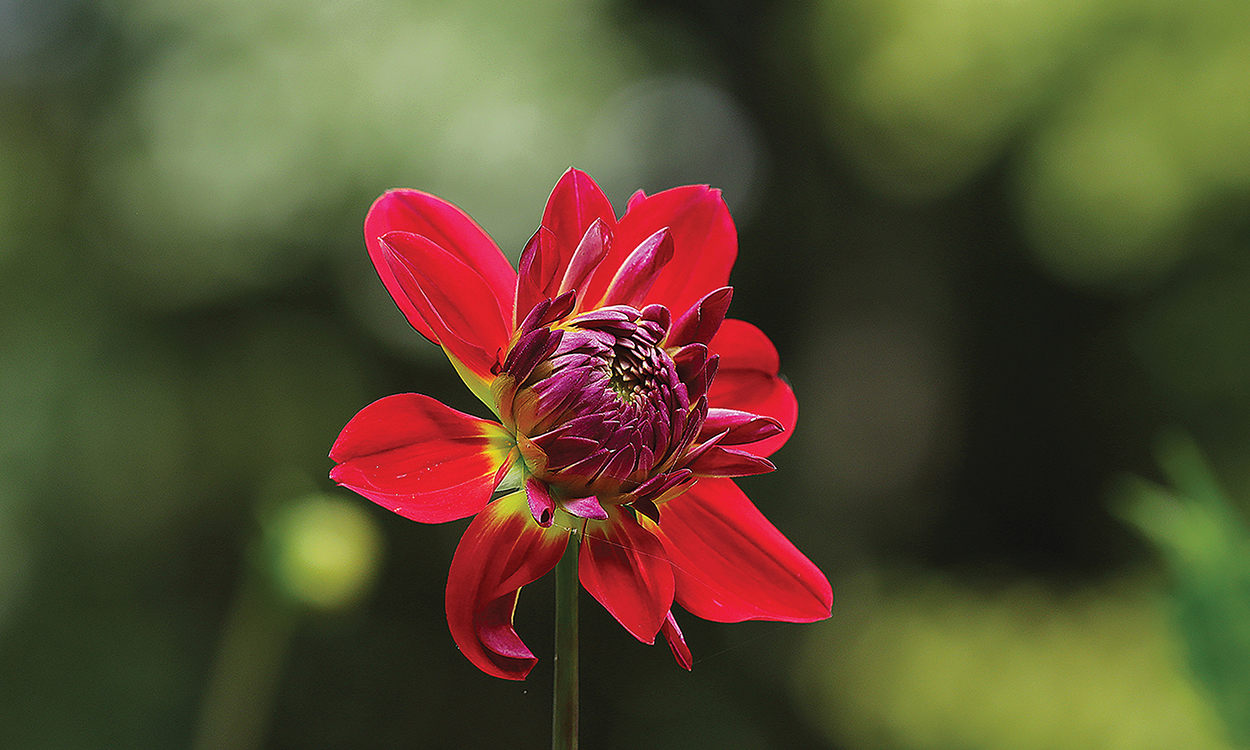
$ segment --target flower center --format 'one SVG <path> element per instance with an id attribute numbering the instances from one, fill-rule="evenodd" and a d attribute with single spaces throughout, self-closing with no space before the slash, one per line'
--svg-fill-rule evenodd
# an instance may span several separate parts
<path id="1" fill-rule="evenodd" d="M 504 362 L 495 388 L 505 422 L 515 431 L 529 473 L 548 483 L 563 500 L 595 495 L 606 504 L 638 501 L 640 487 L 648 491 L 688 479 L 689 472 L 673 468 L 695 440 L 707 411 L 706 386 L 710 376 L 706 346 L 691 354 L 690 347 L 667 349 L 664 344 L 671 322 L 669 310 L 658 304 L 639 309 L 626 305 L 615 305 L 569 316 L 572 304 L 559 298 L 536 305 Z"/>

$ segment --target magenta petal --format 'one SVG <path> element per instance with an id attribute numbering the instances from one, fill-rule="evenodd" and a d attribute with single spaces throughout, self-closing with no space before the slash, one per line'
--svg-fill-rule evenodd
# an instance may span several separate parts
<path id="1" fill-rule="evenodd" d="M 687 468 L 657 475 L 646 481 L 631 493 L 635 498 L 634 505 L 641 501 L 654 501 L 664 497 L 666 493 L 692 479 L 692 472 Z"/>
<path id="2" fill-rule="evenodd" d="M 541 407 L 547 409 L 566 401 L 586 386 L 587 380 L 595 374 L 587 368 L 566 368 L 535 384 L 534 393 L 538 395 Z"/>
<path id="3" fill-rule="evenodd" d="M 780 434 L 784 429 L 778 421 L 770 417 L 730 409 L 716 408 L 709 408 L 699 436 L 700 441 L 724 431 L 728 434 L 719 443 L 723 445 L 734 445 L 751 443 Z"/>
<path id="4" fill-rule="evenodd" d="M 577 517 L 599 521 L 603 521 L 609 518 L 608 512 L 604 509 L 596 497 L 592 495 L 587 497 L 573 499 L 564 501 L 561 506 L 569 513 Z"/>
<path id="5" fill-rule="evenodd" d="M 697 616 L 719 622 L 734 622 L 751 619 L 797 622 L 811 622 L 829 617 L 833 601 L 832 590 L 824 574 L 769 522 L 730 479 L 703 479 L 683 494 L 662 505 L 662 524 L 654 525 L 644 519 L 643 524 L 660 538 L 672 564 L 677 586 L 676 599 L 681 606 Z"/>
<path id="6" fill-rule="evenodd" d="M 602 302 L 603 305 L 629 305 L 637 307 L 655 282 L 660 271 L 673 257 L 673 242 L 671 234 L 667 228 L 662 228 L 641 242 L 622 263 L 609 285 Z"/>
<path id="7" fill-rule="evenodd" d="M 732 299 L 732 287 L 722 287 L 709 293 L 682 315 L 671 328 L 667 340 L 668 346 L 682 346 L 692 343 L 708 344 L 718 331 L 724 319 Z"/>
<path id="8" fill-rule="evenodd" d="M 446 606 L 449 628 L 460 651 L 485 673 L 502 678 L 520 680 L 527 676 L 537 660 L 515 632 L 512 620 L 519 589 L 550 571 L 562 556 L 568 540 L 568 531 L 557 527 L 543 528 L 534 523 L 529 511 L 525 493 L 518 492 L 491 503 L 469 524 L 457 548 L 451 564 L 446 591 Z"/>
<path id="9" fill-rule="evenodd" d="M 548 456 L 548 469 L 557 469 L 574 463 L 597 451 L 599 447 L 599 442 L 591 438 L 573 434 L 560 434 L 552 438 L 546 438 L 553 433 L 548 433 L 533 440 Z"/>
<path id="10" fill-rule="evenodd" d="M 525 490 L 530 511 L 532 516 L 539 526 L 546 528 L 552 525 L 555 511 L 555 504 L 551 496 L 550 489 L 546 482 L 529 476 L 525 481 Z"/>
<path id="11" fill-rule="evenodd" d="M 522 335 L 505 358 L 502 369 L 513 377 L 518 384 L 524 382 L 538 364 L 549 357 L 557 348 L 564 332 L 560 330 L 552 331 L 544 328 L 531 331 Z"/>
<path id="12" fill-rule="evenodd" d="M 602 471 L 603 476 L 619 480 L 624 480 L 636 469 L 638 456 L 636 448 L 631 444 L 627 444 L 611 451 L 611 458 Z"/>
<path id="13" fill-rule="evenodd" d="M 425 395 L 403 394 L 386 397 L 364 408 L 344 427 L 329 456 L 338 464 L 329 475 L 334 481 L 407 518 L 426 523 L 439 523 L 469 516 L 481 510 L 489 500 L 510 449 L 511 438 L 500 425 L 456 411 Z"/>
<path id="14" fill-rule="evenodd" d="M 621 305 L 599 307 L 576 316 L 572 321 L 580 326 L 612 330 L 614 333 L 629 334 L 636 328 L 637 315 L 631 308 Z"/>
<path id="15" fill-rule="evenodd" d="M 719 445 L 713 445 L 701 452 L 692 460 L 683 462 L 684 468 L 689 468 L 697 477 L 741 477 L 768 473 L 776 469 L 775 465 L 767 459 L 742 450 L 723 447 Z"/>
<path id="16" fill-rule="evenodd" d="M 582 584 L 637 640 L 651 644 L 659 632 L 673 601 L 674 589 L 673 572 L 661 543 L 629 514 L 613 507 L 610 521 L 588 523 L 579 554 L 579 576 Z"/>

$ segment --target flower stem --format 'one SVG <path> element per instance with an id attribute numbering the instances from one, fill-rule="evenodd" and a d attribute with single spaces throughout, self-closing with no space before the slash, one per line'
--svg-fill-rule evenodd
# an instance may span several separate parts
<path id="1" fill-rule="evenodd" d="M 577 750 L 579 714 L 578 599 L 580 591 L 578 572 L 578 553 L 581 534 L 574 531 L 563 556 L 556 566 L 556 603 L 553 716 L 553 750 Z"/>

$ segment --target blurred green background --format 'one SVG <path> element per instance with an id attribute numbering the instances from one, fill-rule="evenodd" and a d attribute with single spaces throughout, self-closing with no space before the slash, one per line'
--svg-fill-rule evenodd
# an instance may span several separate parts
<path id="1" fill-rule="evenodd" d="M 568 0 L 425 2 L 414 0 L 0 0 L 0 746 L 7 748 L 358 748 L 543 747 L 549 740 L 552 582 L 544 579 L 523 593 L 517 628 L 542 660 L 525 684 L 486 678 L 457 653 L 443 619 L 443 583 L 463 522 L 431 527 L 411 523 L 330 485 L 326 454 L 340 427 L 361 407 L 386 394 L 416 390 L 481 414 L 440 353 L 409 329 L 370 268 L 360 231 L 367 205 L 389 186 L 422 187 L 466 208 L 515 260 L 559 174 L 570 164 L 590 171 L 620 207 L 631 192 L 704 181 L 722 187 L 741 232 L 733 315 L 759 323 L 777 344 L 800 403 L 800 426 L 770 475 L 741 482 L 763 511 L 829 574 L 838 596 L 833 620 L 813 626 L 681 622 L 696 658 L 693 674 L 678 669 L 664 647 L 642 647 L 583 596 L 583 746 L 595 748 L 817 748 L 929 750 L 1228 748 L 1250 746 L 1250 252 L 1250 6 L 1239 0 Z"/>

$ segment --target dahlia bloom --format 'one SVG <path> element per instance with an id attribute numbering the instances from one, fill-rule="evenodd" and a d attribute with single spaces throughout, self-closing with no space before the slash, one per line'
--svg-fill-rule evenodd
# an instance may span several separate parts
<path id="1" fill-rule="evenodd" d="M 461 651 L 480 669 L 498 677 L 523 680 L 537 660 L 513 629 L 513 614 L 520 589 L 553 569 L 574 533 L 581 533 L 579 581 L 634 637 L 651 645 L 662 632 L 679 663 L 689 670 L 692 658 L 673 614 L 673 603 L 706 620 L 731 622 L 753 619 L 807 622 L 829 617 L 833 598 L 827 578 L 759 512 L 730 478 L 773 471 L 769 456 L 785 442 L 797 416 L 793 392 L 779 376 L 777 351 L 758 327 L 725 317 L 732 291 L 726 284 L 736 253 L 736 231 L 719 191 L 703 186 L 680 187 L 649 196 L 637 192 L 618 221 L 606 196 L 586 174 L 570 168 L 553 188 L 539 228 L 522 252 L 517 272 L 486 233 L 457 206 L 417 190 L 392 190 L 375 201 L 364 223 L 368 250 L 381 279 L 412 327 L 444 350 L 465 383 L 491 409 L 497 421 L 470 416 L 417 393 L 388 396 L 364 408 L 347 424 L 332 449 L 332 480 L 403 516 L 430 524 L 472 517 L 451 562 L 445 602 L 450 630 Z"/>

